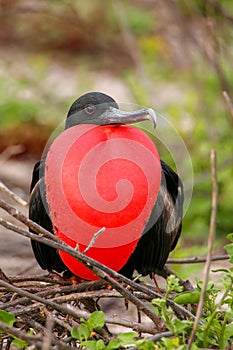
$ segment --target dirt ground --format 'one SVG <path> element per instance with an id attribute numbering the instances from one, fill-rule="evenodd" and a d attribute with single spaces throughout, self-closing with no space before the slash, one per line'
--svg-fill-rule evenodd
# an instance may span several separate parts
<path id="1" fill-rule="evenodd" d="M 29 240 L 26 238 L 4 228 L 0 225 L 0 268 L 8 275 L 14 275 L 35 274 L 43 272 L 38 266 L 34 258 Z M 33 167 L 33 162 L 28 160 L 20 161 L 7 160 L 7 161 L 1 163 L 0 168 L 0 180 L 11 189 L 27 201 L 29 196 L 29 187 L 31 175 Z M 15 206 L 27 216 L 27 210 L 24 208 L 18 205 L 11 199 L 7 195 L 0 193 L 1 198 L 5 200 L 6 202 Z M 20 223 L 13 219 L 5 212 L 1 208 L 0 212 L 2 217 L 5 219 L 20 225 Z"/>

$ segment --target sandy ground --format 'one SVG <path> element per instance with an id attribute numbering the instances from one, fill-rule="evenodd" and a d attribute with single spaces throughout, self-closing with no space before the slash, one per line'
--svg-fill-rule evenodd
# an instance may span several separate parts
<path id="1" fill-rule="evenodd" d="M 0 225 L 0 267 L 7 275 L 34 274 L 41 273 L 42 271 L 38 266 L 34 258 L 29 240 L 26 238 L 4 228 Z M 15 161 L 9 160 L 1 164 L 0 169 L 0 180 L 6 184 L 11 189 L 23 198 L 23 199 L 28 200 L 28 190 L 33 166 L 33 162 L 27 161 Z M 6 202 L 15 206 L 27 216 L 27 210 L 24 208 L 18 205 L 11 199 L 7 195 L 0 193 L 1 198 L 5 200 Z M 0 214 L 3 218 L 23 227 L 22 225 L 11 217 L 0 208 Z"/>

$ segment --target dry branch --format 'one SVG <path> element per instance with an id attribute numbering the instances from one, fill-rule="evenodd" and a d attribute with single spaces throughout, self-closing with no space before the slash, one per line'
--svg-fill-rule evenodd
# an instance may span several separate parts
<path id="1" fill-rule="evenodd" d="M 208 260 L 207 259 L 206 257 L 200 257 L 202 258 L 196 257 L 191 257 L 189 258 L 184 258 L 180 259 L 170 258 L 167 260 L 167 264 L 191 264 L 200 263 L 204 263 Z M 216 261 L 227 260 L 230 258 L 229 255 L 225 254 L 227 255 L 219 255 L 213 256 L 211 257 L 211 261 Z"/>
<path id="2" fill-rule="evenodd" d="M 105 266 L 91 258 L 77 251 L 61 241 L 56 237 L 48 231 L 33 222 L 25 217 L 24 215 L 2 200 L 0 200 L 0 206 L 5 210 L 11 215 L 29 227 L 36 231 L 39 235 L 24 230 L 0 218 L 0 224 L 6 228 L 12 231 L 17 232 L 22 235 L 29 238 L 48 245 L 52 247 L 63 251 L 69 254 L 80 261 L 86 266 L 94 272 L 98 277 L 107 281 L 110 285 L 121 293 L 122 293 L 122 285 L 113 279 L 116 279 L 130 286 L 134 289 L 139 291 L 149 293 L 155 297 L 161 298 L 161 295 L 125 277 L 113 270 Z M 157 322 L 157 317 L 147 306 L 143 305 L 142 311 L 155 322 Z M 141 307 L 141 303 L 140 300 L 136 300 L 134 296 L 130 295 L 126 290 L 127 298 L 131 301 L 137 306 Z M 184 314 L 185 318 L 189 313 L 189 317 L 194 316 L 176 303 L 175 308 Z M 175 303 L 171 300 L 169 303 L 173 307 Z M 42 237 L 42 235 L 49 237 L 49 238 Z"/>
<path id="3" fill-rule="evenodd" d="M 0 199 L 0 207 L 9 214 L 35 232 L 34 233 L 17 226 L 10 222 L 0 218 L 0 225 L 25 237 L 32 239 L 68 253 L 80 261 L 95 273 L 101 279 L 97 281 L 85 282 L 73 286 L 70 281 L 61 280 L 51 276 L 18 276 L 8 277 L 0 270 L 0 289 L 1 299 L 0 308 L 13 313 L 17 318 L 17 322 L 24 325 L 23 329 L 13 327 L 9 328 L 5 325 L 2 329 L 5 333 L 14 335 L 43 350 L 56 348 L 69 350 L 73 348 L 71 345 L 74 340 L 69 335 L 72 327 L 78 325 L 81 318 L 87 319 L 93 310 L 96 301 L 103 298 L 120 298 L 129 300 L 152 321 L 149 325 L 122 319 L 118 316 L 105 318 L 106 325 L 117 325 L 129 328 L 140 333 L 145 333 L 153 335 L 150 339 L 155 341 L 162 336 L 171 336 L 172 332 L 164 332 L 166 328 L 162 321 L 151 309 L 147 303 L 153 299 L 162 297 L 153 287 L 132 281 L 64 243 L 55 236 L 29 219 L 18 210 L 4 201 Z M 168 299 L 168 303 L 182 319 L 189 318 L 195 319 L 194 315 L 184 307 L 179 305 Z M 187 262 L 203 262 L 205 258 L 189 258 Z M 29 328 L 33 328 L 40 337 L 26 333 Z M 55 328 L 63 335 L 58 339 L 54 335 Z M 110 284 L 113 290 L 106 290 L 106 284 Z M 214 260 L 228 258 L 225 256 L 212 258 Z M 78 307 L 81 303 L 87 311 L 82 310 Z M 97 335 L 106 341 L 106 335 Z M 169 259 L 171 263 L 180 263 L 176 260 Z M 12 328 L 17 331 L 11 333 Z M 52 322 L 48 325 L 48 319 Z"/>
<path id="4" fill-rule="evenodd" d="M 233 120 L 233 103 L 228 93 L 226 92 L 228 91 L 223 91 L 223 93 L 222 93 L 227 107 L 232 120 Z"/>
<path id="5" fill-rule="evenodd" d="M 28 203 L 22 199 L 22 198 L 17 195 L 12 191 L 4 184 L 3 184 L 1 180 L 0 183 L 0 191 L 6 194 L 16 202 L 22 206 L 26 208 L 28 207 Z"/>

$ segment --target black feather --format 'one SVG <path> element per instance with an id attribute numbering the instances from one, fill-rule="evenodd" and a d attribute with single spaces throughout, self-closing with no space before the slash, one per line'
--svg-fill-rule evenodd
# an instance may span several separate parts
<path id="1" fill-rule="evenodd" d="M 181 181 L 176 173 L 165 163 L 161 160 L 162 172 L 162 180 L 158 196 L 149 220 L 139 241 L 132 255 L 120 272 L 131 279 L 134 270 L 137 270 L 139 274 L 146 275 L 162 270 L 165 264 L 169 254 L 175 247 L 181 234 L 183 205 L 183 187 Z"/>
<path id="2" fill-rule="evenodd" d="M 49 211 L 47 202 L 46 197 L 45 185 L 44 180 L 44 160 L 39 163 L 38 161 L 34 167 L 31 184 L 31 195 L 29 205 L 29 218 L 47 230 L 53 233 L 53 226 L 49 216 Z M 50 271 L 54 270 L 60 273 L 64 273 L 68 270 L 61 259 L 56 249 L 53 248 L 33 240 L 31 240 L 32 247 L 35 257 L 41 268 Z M 29 230 L 32 232 L 34 230 Z"/>

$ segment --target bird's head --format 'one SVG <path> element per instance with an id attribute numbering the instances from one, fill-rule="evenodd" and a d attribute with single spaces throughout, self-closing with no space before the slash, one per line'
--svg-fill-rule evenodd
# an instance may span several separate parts
<path id="1" fill-rule="evenodd" d="M 146 120 L 149 120 L 153 122 L 154 127 L 156 127 L 156 114 L 152 109 L 148 108 L 144 108 L 139 110 L 128 112 L 120 110 L 117 103 L 115 102 L 113 98 L 103 93 L 97 92 L 91 92 L 83 95 L 73 102 L 68 112 L 65 128 L 67 129 L 73 126 L 81 124 L 107 125 L 114 124 L 130 124 Z"/>

